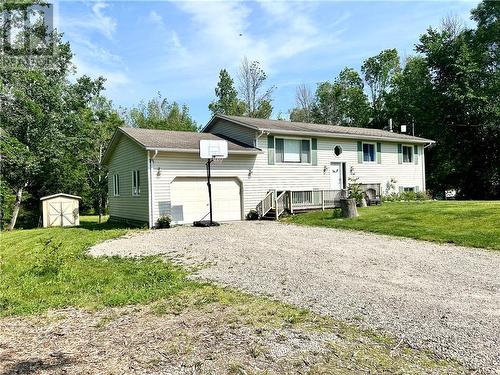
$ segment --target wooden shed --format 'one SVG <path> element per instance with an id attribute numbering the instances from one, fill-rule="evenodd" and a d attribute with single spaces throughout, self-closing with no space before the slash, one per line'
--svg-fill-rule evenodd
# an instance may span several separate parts
<path id="1" fill-rule="evenodd" d="M 82 197 L 61 193 L 43 197 L 40 199 L 42 203 L 43 227 L 60 226 L 75 226 L 79 225 L 79 202 Z"/>

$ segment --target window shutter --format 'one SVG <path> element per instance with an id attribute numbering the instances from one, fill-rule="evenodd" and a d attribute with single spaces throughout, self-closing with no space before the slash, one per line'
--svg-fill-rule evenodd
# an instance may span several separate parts
<path id="1" fill-rule="evenodd" d="M 415 186 L 414 189 L 415 192 L 419 192 L 419 186 Z"/>
<path id="2" fill-rule="evenodd" d="M 311 164 L 314 165 L 318 165 L 317 154 L 317 138 L 312 138 L 311 141 Z"/>
<path id="3" fill-rule="evenodd" d="M 397 145 L 398 149 L 398 164 L 402 164 L 403 162 L 402 145 L 403 144 L 399 144 Z"/>
<path id="4" fill-rule="evenodd" d="M 275 157 L 274 150 L 274 136 L 270 135 L 268 135 L 268 164 L 271 165 L 275 164 L 274 155 Z"/>
<path id="5" fill-rule="evenodd" d="M 377 152 L 376 159 L 378 164 L 381 164 L 381 143 L 377 143 Z"/>
<path id="6" fill-rule="evenodd" d="M 399 193 L 403 193 L 404 191 L 404 187 L 403 186 L 399 186 Z"/>
<path id="7" fill-rule="evenodd" d="M 418 145 L 414 145 L 414 164 L 418 164 L 418 157 L 419 151 L 419 147 Z"/>
<path id="8" fill-rule="evenodd" d="M 363 161 L 363 153 L 362 142 L 360 141 L 357 142 L 358 159 L 358 163 L 362 163 Z"/>

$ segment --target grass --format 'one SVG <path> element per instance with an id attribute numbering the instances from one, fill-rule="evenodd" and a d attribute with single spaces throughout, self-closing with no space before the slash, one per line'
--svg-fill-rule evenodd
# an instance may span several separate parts
<path id="1" fill-rule="evenodd" d="M 184 315 L 188 311 L 198 311 L 219 320 L 223 311 L 223 328 L 250 327 L 255 332 L 275 331 L 286 327 L 304 332 L 333 332 L 338 339 L 328 344 L 325 356 L 310 367 L 311 373 L 356 373 L 360 371 L 378 373 L 425 373 L 429 370 L 439 369 L 447 373 L 459 373 L 463 371 L 462 367 L 453 361 L 436 358 L 432 353 L 397 344 L 392 338 L 382 333 L 371 331 L 283 303 L 204 283 L 188 280 L 186 271 L 159 258 L 129 259 L 114 257 L 92 258 L 84 252 L 95 243 L 128 233 L 130 229 L 109 223 L 97 224 L 95 217 L 81 217 L 81 226 L 73 228 L 52 228 L 15 231 L 1 234 L 0 267 L 0 316 L 40 314 L 50 309 L 58 309 L 72 306 L 91 310 L 105 307 L 139 304 L 149 304 L 149 313 L 158 316 Z M 256 345 L 247 349 L 247 355 L 265 358 L 268 348 Z M 98 322 L 98 329 L 103 329 L 116 317 L 112 311 Z M 189 353 L 192 344 L 175 345 L 170 350 Z M 236 364 L 230 372 L 237 373 L 240 368 Z"/>
<path id="2" fill-rule="evenodd" d="M 50 228 L 26 230 L 18 230 L 1 233 L 0 262 L 0 316 L 39 313 L 51 308 L 62 308 L 70 306 L 94 308 L 151 302 L 160 298 L 166 298 L 186 288 L 195 288 L 196 284 L 185 280 L 185 271 L 158 258 L 145 258 L 140 260 L 112 257 L 94 258 L 86 255 L 85 250 L 96 243 L 126 234 L 130 230 L 117 224 L 106 223 L 99 225 L 95 217 L 81 217 L 81 227 L 67 228 Z"/>
<path id="3" fill-rule="evenodd" d="M 389 202 L 381 205 L 358 209 L 359 217 L 352 219 L 346 219 L 340 218 L 339 212 L 330 210 L 310 212 L 289 217 L 285 219 L 286 222 L 296 224 L 358 230 L 438 242 L 443 243 L 453 243 L 459 245 L 490 249 L 500 250 L 500 201 L 425 201 L 423 202 Z"/>

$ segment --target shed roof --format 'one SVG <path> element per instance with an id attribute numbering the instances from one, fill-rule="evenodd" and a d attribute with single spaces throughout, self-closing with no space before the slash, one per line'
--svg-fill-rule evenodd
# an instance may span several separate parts
<path id="1" fill-rule="evenodd" d="M 279 120 L 261 119 L 238 116 L 215 115 L 203 130 L 204 132 L 209 131 L 212 125 L 219 119 L 230 121 L 259 131 L 268 131 L 272 133 L 283 134 L 314 135 L 328 137 L 370 139 L 381 139 L 406 142 L 425 143 L 434 143 L 434 141 L 428 139 L 377 129 L 320 124 L 295 122 Z"/>
<path id="2" fill-rule="evenodd" d="M 69 198 L 77 199 L 81 200 L 82 198 L 79 196 L 72 195 L 63 193 L 57 193 L 52 195 L 41 197 L 40 199 L 41 201 L 57 197 L 62 196 Z"/>

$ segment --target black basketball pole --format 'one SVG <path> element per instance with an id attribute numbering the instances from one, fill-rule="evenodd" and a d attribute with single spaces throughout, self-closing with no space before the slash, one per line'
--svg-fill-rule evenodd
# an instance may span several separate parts
<path id="1" fill-rule="evenodd" d="M 211 184 L 210 180 L 211 176 L 211 165 L 212 159 L 208 159 L 207 164 L 206 162 L 207 170 L 207 182 L 209 198 L 209 202 L 210 214 L 209 212 L 210 218 L 210 226 L 214 225 L 213 224 L 212 204 Z"/>

